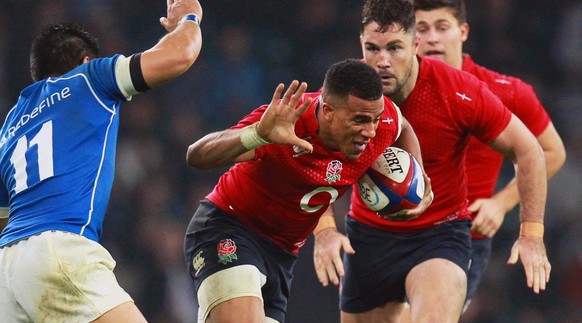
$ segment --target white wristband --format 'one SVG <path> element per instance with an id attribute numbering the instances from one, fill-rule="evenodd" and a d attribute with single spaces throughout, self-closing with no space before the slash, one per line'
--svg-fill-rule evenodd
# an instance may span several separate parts
<path id="1" fill-rule="evenodd" d="M 200 21 L 198 16 L 194 13 L 190 13 L 181 17 L 178 23 L 179 24 L 181 24 L 187 21 L 190 21 L 197 24 L 198 25 L 200 25 Z"/>
<path id="2" fill-rule="evenodd" d="M 262 146 L 269 144 L 269 142 L 261 137 L 260 136 L 257 131 L 258 123 L 253 124 L 248 126 L 242 129 L 240 136 L 240 140 L 242 144 L 246 149 L 251 150 L 255 149 Z"/>

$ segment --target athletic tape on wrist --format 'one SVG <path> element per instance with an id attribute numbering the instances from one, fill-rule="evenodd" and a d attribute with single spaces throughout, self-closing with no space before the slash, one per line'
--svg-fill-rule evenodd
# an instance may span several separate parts
<path id="1" fill-rule="evenodd" d="M 314 230 L 313 233 L 315 235 L 324 230 L 331 228 L 336 229 L 336 225 L 335 220 L 333 217 L 329 216 L 322 216 L 318 224 Z"/>
<path id="2" fill-rule="evenodd" d="M 536 222 L 522 222 L 520 228 L 520 236 L 529 237 L 534 237 L 543 238 L 544 232 L 544 224 Z"/>
<path id="3" fill-rule="evenodd" d="M 257 131 L 258 124 L 257 122 L 242 129 L 240 136 L 240 140 L 242 144 L 246 149 L 251 150 L 255 149 L 262 146 L 269 144 L 269 142 L 260 136 Z"/>
<path id="4" fill-rule="evenodd" d="M 178 24 L 181 24 L 187 21 L 190 21 L 195 23 L 200 26 L 200 21 L 198 16 L 194 13 L 188 13 L 190 14 L 186 14 L 180 18 Z"/>

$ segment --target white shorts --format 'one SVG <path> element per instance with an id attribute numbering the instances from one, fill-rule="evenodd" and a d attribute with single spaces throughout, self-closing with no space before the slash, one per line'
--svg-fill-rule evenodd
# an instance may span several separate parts
<path id="1" fill-rule="evenodd" d="M 48 231 L 0 249 L 0 319 L 12 322 L 90 322 L 122 303 L 133 301 L 129 295 L 120 287 L 113 273 L 115 262 L 107 250 L 96 242 L 75 234 L 58 231 Z"/>

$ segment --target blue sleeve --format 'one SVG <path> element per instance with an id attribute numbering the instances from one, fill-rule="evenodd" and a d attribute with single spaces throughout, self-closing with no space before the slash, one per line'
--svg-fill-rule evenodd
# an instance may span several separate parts
<path id="1" fill-rule="evenodd" d="M 69 74 L 82 73 L 86 74 L 91 84 L 97 92 L 107 96 L 109 99 L 120 102 L 126 101 L 126 99 L 119 87 L 116 80 L 115 69 L 116 60 L 121 56 L 118 54 L 111 57 L 103 58 L 99 58 L 91 60 L 85 64 L 83 64 L 73 71 L 69 72 Z"/>

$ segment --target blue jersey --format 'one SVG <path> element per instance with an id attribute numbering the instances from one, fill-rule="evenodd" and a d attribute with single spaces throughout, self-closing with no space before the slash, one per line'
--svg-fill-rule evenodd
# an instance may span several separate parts
<path id="1" fill-rule="evenodd" d="M 99 240 L 102 230 L 102 225 L 113 182 L 115 154 L 119 120 L 119 105 L 136 93 L 124 89 L 119 76 L 119 66 L 115 65 L 126 58 L 120 55 L 109 58 L 94 59 L 57 78 L 50 78 L 37 82 L 22 91 L 17 103 L 9 112 L 0 133 L 0 207 L 9 207 L 9 218 L 7 226 L 0 235 L 0 247 L 46 230 L 59 230 L 79 234 L 95 241 Z"/>

